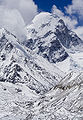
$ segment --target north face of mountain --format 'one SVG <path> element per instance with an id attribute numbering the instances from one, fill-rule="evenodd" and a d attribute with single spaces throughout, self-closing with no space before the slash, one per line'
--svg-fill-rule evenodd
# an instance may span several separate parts
<path id="1" fill-rule="evenodd" d="M 25 45 L 32 50 L 38 54 L 42 56 L 48 60 L 48 61 L 52 63 L 61 62 L 65 60 L 69 56 L 65 49 L 65 48 L 70 49 L 73 47 L 75 47 L 81 44 L 82 42 L 80 38 L 73 32 L 68 29 L 62 19 L 61 19 L 55 15 L 53 15 L 49 13 L 40 13 L 40 14 L 36 16 L 33 20 L 31 25 L 27 27 L 27 41 L 24 42 Z"/>
<path id="2" fill-rule="evenodd" d="M 75 33 L 68 29 L 63 20 L 60 19 L 58 22 L 58 24 L 55 29 L 56 29 L 55 34 L 60 41 L 63 46 L 68 49 L 74 47 L 78 46 L 79 45 L 83 44 L 82 40 L 78 37 Z"/>

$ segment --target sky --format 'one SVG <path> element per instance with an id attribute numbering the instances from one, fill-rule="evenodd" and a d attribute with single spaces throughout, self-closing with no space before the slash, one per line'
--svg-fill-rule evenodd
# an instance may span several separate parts
<path id="1" fill-rule="evenodd" d="M 72 3 L 71 0 L 34 0 L 35 4 L 37 4 L 39 11 L 44 11 L 51 12 L 52 6 L 55 5 L 57 6 L 57 8 L 62 10 L 63 12 L 64 10 L 64 6 L 66 6 Z"/>
<path id="2" fill-rule="evenodd" d="M 23 38 L 21 37 L 25 35 L 23 34 L 26 34 L 25 26 L 31 23 L 32 19 L 38 14 L 41 12 L 49 12 L 53 14 L 57 14 L 59 17 L 63 19 L 65 23 L 68 27 L 70 29 L 71 29 L 76 32 L 81 39 L 83 39 L 83 0 L 0 0 L 0 28 L 3 27 L 10 31 L 14 34 L 19 38 Z"/>

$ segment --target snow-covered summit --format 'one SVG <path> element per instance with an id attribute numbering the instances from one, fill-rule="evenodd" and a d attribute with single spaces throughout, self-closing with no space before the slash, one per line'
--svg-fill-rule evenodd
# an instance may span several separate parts
<path id="1" fill-rule="evenodd" d="M 33 20 L 31 25 L 27 27 L 27 39 L 28 39 L 25 43 L 27 47 L 28 47 L 40 55 L 47 59 L 48 59 L 48 61 L 56 63 L 57 61 L 59 61 L 57 62 L 62 61 L 68 57 L 68 55 L 62 46 L 60 42 L 55 34 L 56 29 L 55 29 L 59 23 L 60 18 L 56 17 L 58 16 L 54 17 L 52 14 L 48 13 L 40 13 L 40 14 L 36 16 Z"/>
<path id="2" fill-rule="evenodd" d="M 34 17 L 34 19 L 32 20 L 33 23 L 38 22 L 40 23 L 44 21 L 44 22 L 48 22 L 51 17 L 51 14 L 49 12 L 42 12 Z M 45 20 L 45 21 L 44 20 Z"/>
<path id="3" fill-rule="evenodd" d="M 56 31 L 55 30 L 55 25 L 57 25 L 59 20 L 60 20 L 60 18 L 56 16 L 54 16 L 50 13 L 46 12 L 41 12 L 40 14 L 36 15 L 34 19 L 32 20 L 32 24 L 27 27 L 27 30 L 29 28 L 33 29 L 32 28 L 36 30 L 38 33 L 40 31 L 40 34 L 43 35 L 43 33 L 47 32 L 49 29 Z M 43 31 L 40 30 L 42 30 L 43 28 Z M 48 30 L 47 29 L 48 27 Z M 28 37 L 28 36 L 27 35 L 27 37 Z"/>
<path id="4" fill-rule="evenodd" d="M 73 32 L 69 29 L 67 27 L 62 19 L 61 19 L 56 15 L 54 15 L 50 13 L 46 12 L 41 12 L 43 13 L 38 14 L 33 20 L 31 25 L 27 26 L 27 40 L 23 43 L 29 48 L 30 48 L 33 52 L 38 54 L 46 59 L 51 63 L 57 63 L 57 64 L 61 70 L 64 70 L 66 62 L 67 62 L 67 71 L 72 70 L 73 68 L 73 66 L 77 66 L 76 68 L 79 72 L 80 65 L 74 65 L 77 64 L 77 60 L 73 59 L 72 57 L 74 53 L 76 54 L 78 54 L 78 52 L 82 51 L 83 41 Z M 77 58 L 81 62 L 82 62 L 81 59 Z M 64 65 L 63 66 L 63 67 L 60 66 Z M 81 70 L 83 69 L 82 67 Z M 77 53 L 76 52 L 77 50 Z"/>

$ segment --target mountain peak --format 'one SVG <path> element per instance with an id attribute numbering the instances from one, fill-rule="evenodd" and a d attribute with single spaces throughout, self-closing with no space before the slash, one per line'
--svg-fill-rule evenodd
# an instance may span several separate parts
<path id="1" fill-rule="evenodd" d="M 44 27 L 46 25 L 50 25 L 48 24 L 54 23 L 54 25 L 58 25 L 57 24 L 60 18 L 56 15 L 54 15 L 48 12 L 42 12 L 37 15 L 35 17 L 32 21 L 32 24 L 34 24 L 34 26 L 39 28 L 40 27 Z"/>
<path id="2" fill-rule="evenodd" d="M 33 22 L 40 21 L 41 19 L 41 21 L 45 19 L 43 18 L 47 18 L 47 20 L 50 15 L 51 17 L 51 13 L 47 12 L 42 12 L 37 15 L 35 17 L 32 22 L 35 23 Z"/>

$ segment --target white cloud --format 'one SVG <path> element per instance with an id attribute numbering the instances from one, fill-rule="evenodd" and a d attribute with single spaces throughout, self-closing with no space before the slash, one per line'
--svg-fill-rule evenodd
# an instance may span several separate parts
<path id="1" fill-rule="evenodd" d="M 75 29 L 72 30 L 83 40 L 83 26 L 80 26 Z"/>
<path id="2" fill-rule="evenodd" d="M 71 14 L 70 15 L 74 14 L 78 14 L 81 19 L 83 19 L 83 0 L 72 0 L 72 5 L 67 6 L 66 9 L 67 13 Z"/>
<path id="3" fill-rule="evenodd" d="M 53 5 L 52 9 L 52 13 L 57 15 L 62 19 L 63 19 L 65 23 L 68 27 L 69 28 L 73 31 L 83 40 L 83 26 L 78 26 L 78 27 L 76 26 L 80 24 L 79 23 L 76 18 L 76 16 L 73 16 L 75 15 L 73 14 L 78 12 L 80 18 L 82 19 L 83 17 L 82 18 L 83 14 L 83 4 L 82 0 L 73 0 L 72 5 L 71 5 L 67 7 L 64 8 L 66 8 L 66 12 L 70 14 L 68 16 L 66 15 L 54 5 Z M 72 19 L 71 17 L 72 14 Z"/>
<path id="4" fill-rule="evenodd" d="M 36 4 L 32 1 L 34 0 L 2 0 L 2 6 L 3 4 L 6 8 L 13 9 L 17 9 L 21 14 L 24 20 L 28 25 L 29 21 L 30 23 L 33 18 L 37 13 L 37 5 L 34 5 Z"/>
<path id="5" fill-rule="evenodd" d="M 83 0 L 72 0 L 72 5 L 67 5 L 69 6 L 65 7 L 67 13 L 70 15 L 74 16 L 76 14 L 77 15 L 79 19 L 78 24 L 79 25 L 79 22 L 83 20 Z M 75 27 L 75 29 L 73 31 L 77 33 L 79 37 L 83 40 L 83 26 L 78 26 L 79 27 Z"/>
<path id="6" fill-rule="evenodd" d="M 58 16 L 64 16 L 64 13 L 58 9 L 54 4 L 52 8 L 52 13 L 57 15 Z"/>
<path id="7" fill-rule="evenodd" d="M 20 37 L 24 36 L 25 32 L 24 27 L 25 29 L 25 24 L 23 18 L 22 18 L 20 13 L 16 10 L 12 9 L 14 10 L 12 10 L 2 7 L 0 7 L 0 19 L 1 17 L 0 22 L 0 28 L 4 28 L 16 35 L 18 38 L 22 38 Z"/>
<path id="8" fill-rule="evenodd" d="M 72 19 L 68 16 L 67 16 L 60 10 L 54 5 L 53 5 L 52 9 L 52 13 L 57 15 L 62 19 L 63 19 L 65 23 L 70 29 L 74 29 L 78 22 L 77 21 L 74 17 L 74 20 L 72 17 Z"/>
<path id="9" fill-rule="evenodd" d="M 0 27 L 3 27 L 14 34 L 19 38 L 22 39 L 25 35 L 25 31 L 26 33 L 25 28 L 26 24 L 29 24 L 34 16 L 37 14 L 37 7 L 34 3 L 33 0 L 1 0 L 0 11 Z"/>

